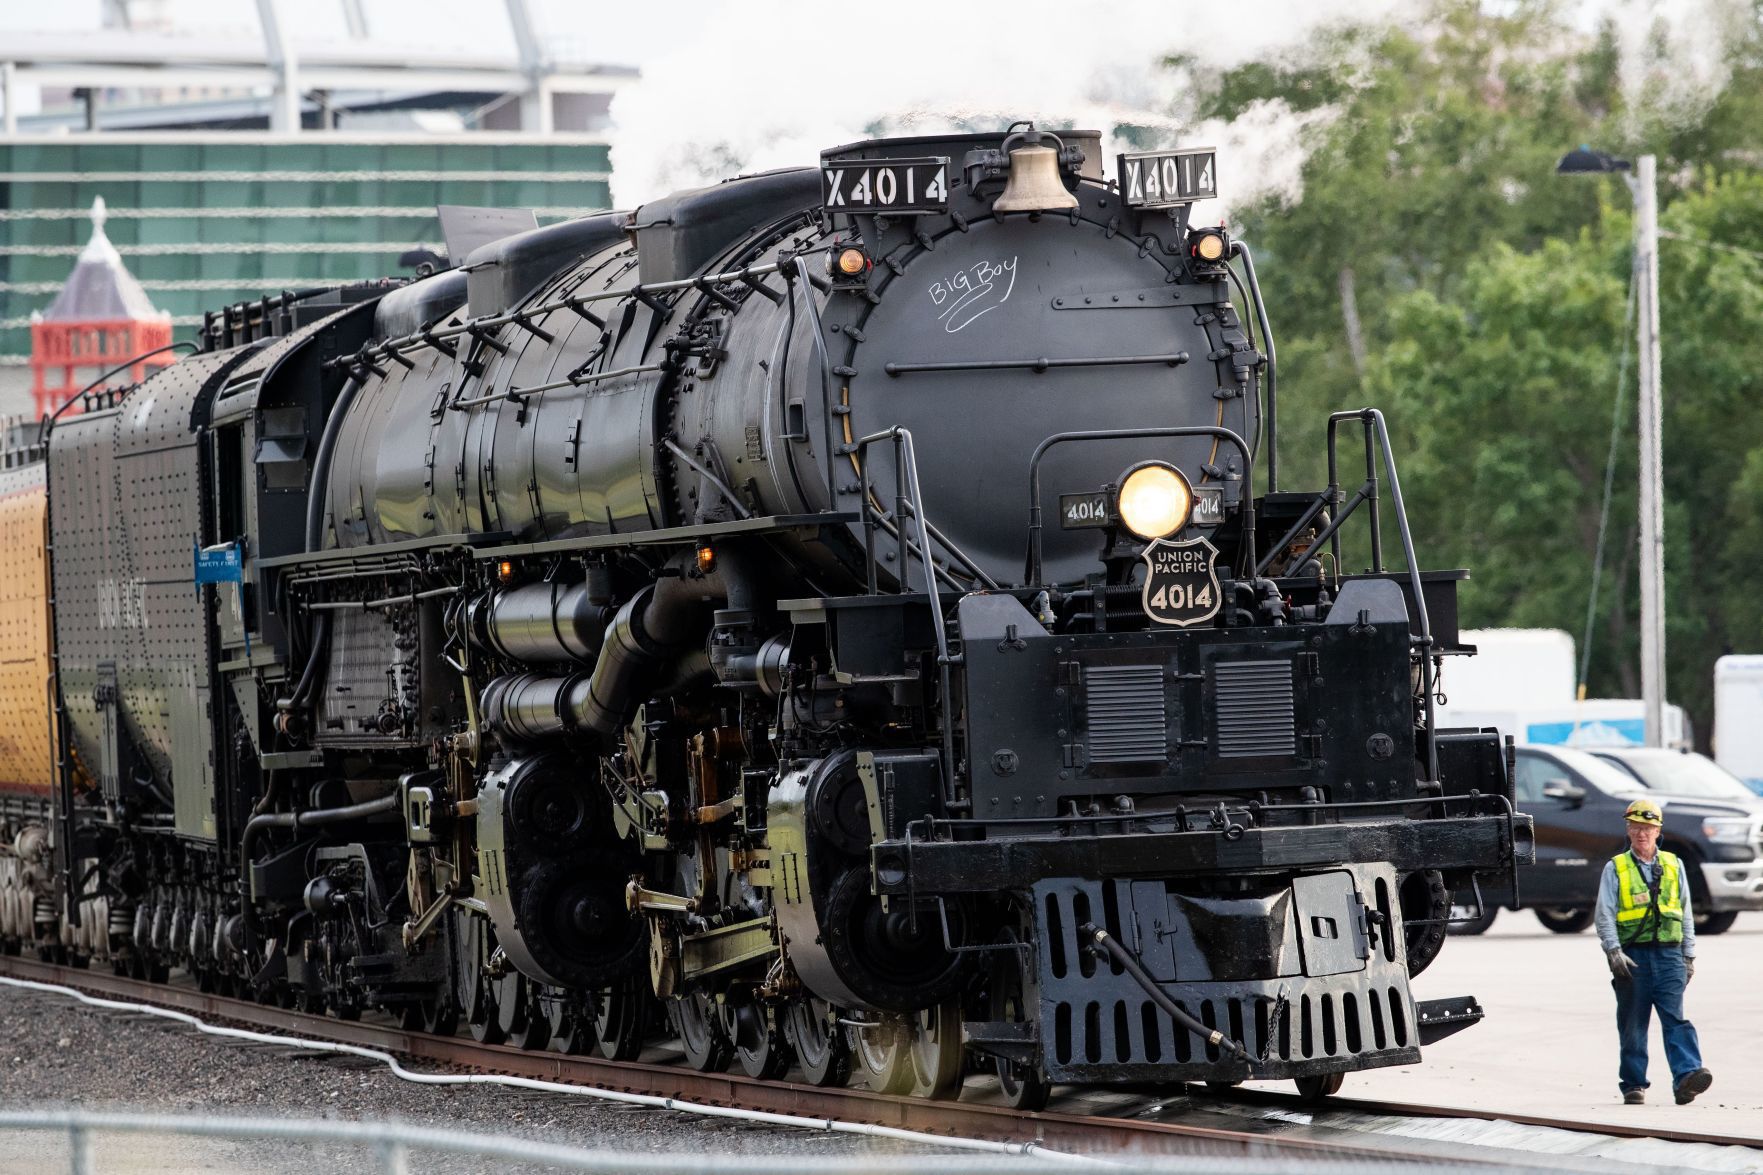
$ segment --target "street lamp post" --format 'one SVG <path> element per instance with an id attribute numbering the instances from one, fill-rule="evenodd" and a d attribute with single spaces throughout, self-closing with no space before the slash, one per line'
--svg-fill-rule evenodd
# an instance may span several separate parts
<path id="1" fill-rule="evenodd" d="M 1658 240 L 1655 155 L 1641 155 L 1632 167 L 1634 175 L 1623 174 L 1635 204 L 1635 244 L 1639 273 L 1637 305 L 1638 363 L 1639 515 L 1642 697 L 1645 715 L 1644 737 L 1647 746 L 1663 745 L 1663 708 L 1665 693 L 1664 556 L 1663 530 L 1662 435 L 1658 291 Z M 1583 147 L 1564 156 L 1557 164 L 1557 174 L 1628 173 L 1632 164 Z"/>

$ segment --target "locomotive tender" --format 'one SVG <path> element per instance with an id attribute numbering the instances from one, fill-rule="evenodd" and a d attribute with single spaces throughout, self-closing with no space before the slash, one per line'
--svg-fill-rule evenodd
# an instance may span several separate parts
<path id="1" fill-rule="evenodd" d="M 9 453 L 0 517 L 13 558 L 0 587 L 12 738 L 1 743 L 0 933 L 6 944 L 157 977 L 183 967 L 207 987 L 353 1016 L 382 1007 L 414 1027 L 625 1058 L 670 1032 L 692 1066 L 808 1079 L 949 1097 L 970 1068 L 993 1070 L 1012 1105 L 1038 1107 L 1053 1083 L 1294 1078 L 1311 1095 L 1333 1092 L 1345 1071 L 1417 1061 L 1421 1046 L 1480 1017 L 1470 998 L 1416 1004 L 1407 982 L 1439 951 L 1453 890 L 1505 891 L 1531 830 L 1512 810 L 1507 751 L 1492 731 L 1436 730 L 1431 709 L 1441 659 L 1456 654 L 1455 572 L 1419 572 L 1382 417 L 1368 409 L 1330 418 L 1330 487 L 1302 494 L 1278 489 L 1273 343 L 1247 247 L 1187 216 L 1215 187 L 1209 150 L 1125 155 L 1104 183 L 1097 133 L 1013 132 L 878 140 L 828 150 L 818 168 L 772 172 L 487 241 L 433 277 L 263 298 L 211 316 L 198 353 L 27 438 Z M 1342 567 L 1342 526 L 1356 517 L 1372 555 L 1365 572 Z M 1400 537 L 1404 570 L 1384 566 L 1385 525 Z M 1343 489 L 1338 442 L 1365 466 Z"/>

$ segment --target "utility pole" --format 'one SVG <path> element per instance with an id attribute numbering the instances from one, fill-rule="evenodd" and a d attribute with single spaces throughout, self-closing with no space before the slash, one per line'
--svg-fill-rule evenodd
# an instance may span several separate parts
<path id="1" fill-rule="evenodd" d="M 1557 161 L 1557 175 L 1623 174 L 1635 206 L 1635 245 L 1639 281 L 1637 289 L 1639 485 L 1639 544 L 1642 700 L 1644 709 L 1644 742 L 1656 748 L 1664 743 L 1663 710 L 1665 695 L 1665 618 L 1662 451 L 1662 411 L 1658 279 L 1658 246 L 1656 156 L 1642 154 L 1634 164 L 1583 145 Z"/>
<path id="2" fill-rule="evenodd" d="M 1653 748 L 1663 744 L 1663 708 L 1665 693 L 1665 641 L 1661 375 L 1659 341 L 1657 196 L 1656 192 L 1656 157 L 1650 154 L 1640 156 L 1630 185 L 1636 209 L 1636 247 L 1640 264 L 1638 307 L 1639 517 L 1642 699 L 1645 713 L 1645 744 Z"/>

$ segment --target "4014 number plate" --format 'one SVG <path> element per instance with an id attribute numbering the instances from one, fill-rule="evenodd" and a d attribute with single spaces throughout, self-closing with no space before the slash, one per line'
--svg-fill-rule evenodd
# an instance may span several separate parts
<path id="1" fill-rule="evenodd" d="M 826 161 L 822 162 L 823 206 L 830 211 L 891 213 L 939 213 L 948 210 L 948 160 L 946 156 L 905 159 Z"/>
<path id="2" fill-rule="evenodd" d="M 1117 159 L 1117 171 L 1124 201 L 1129 206 L 1151 208 L 1178 206 L 1218 196 L 1215 151 L 1211 147 L 1175 151 L 1123 154 Z"/>
<path id="3" fill-rule="evenodd" d="M 1141 556 L 1147 568 L 1142 594 L 1142 603 L 1147 616 L 1157 624 L 1186 627 L 1206 622 L 1217 615 L 1222 605 L 1221 587 L 1216 572 L 1217 549 L 1205 538 L 1182 541 L 1157 540 L 1146 547 Z"/>

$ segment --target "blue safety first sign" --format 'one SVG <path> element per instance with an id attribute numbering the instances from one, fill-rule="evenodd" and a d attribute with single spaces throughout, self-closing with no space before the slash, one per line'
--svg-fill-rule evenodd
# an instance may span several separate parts
<path id="1" fill-rule="evenodd" d="M 237 543 L 226 543 L 204 549 L 197 547 L 194 551 L 194 582 L 199 585 L 206 583 L 242 583 L 242 554 Z"/>

